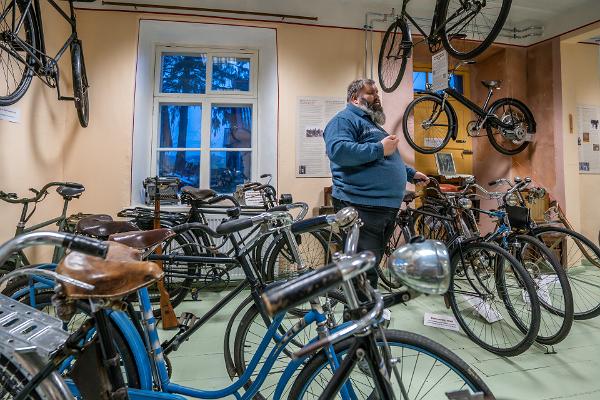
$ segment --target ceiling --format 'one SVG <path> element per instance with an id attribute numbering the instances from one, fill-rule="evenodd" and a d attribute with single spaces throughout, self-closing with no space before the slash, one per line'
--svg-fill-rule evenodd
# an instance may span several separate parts
<path id="1" fill-rule="evenodd" d="M 332 26 L 362 28 L 365 24 L 367 12 L 391 14 L 393 7 L 397 13 L 402 0 L 229 0 L 111 0 L 121 2 L 195 8 L 227 10 L 232 12 L 218 12 L 183 10 L 169 11 L 190 14 L 214 15 L 238 18 L 273 20 Z M 600 20 L 600 8 L 597 0 L 513 0 L 511 10 L 505 28 L 504 37 L 499 37 L 497 41 L 523 45 L 528 45 L 569 31 L 590 23 Z M 408 11 L 420 24 L 427 25 L 431 19 L 436 0 L 412 0 L 408 6 Z M 106 5 L 107 0 L 97 0 L 93 3 L 77 3 L 80 7 L 132 9 L 131 6 Z M 384 21 L 374 21 L 369 25 L 378 30 L 384 30 L 389 23 Z M 521 29 L 529 27 L 537 28 L 516 34 L 521 38 L 507 37 L 515 34 L 514 29 Z M 266 13 L 287 15 L 285 17 L 273 17 L 262 15 L 243 14 L 248 13 Z M 143 7 L 139 10 L 154 11 L 162 10 Z M 500 0 L 487 0 L 488 2 L 498 4 Z M 315 17 L 315 20 L 294 17 Z"/>

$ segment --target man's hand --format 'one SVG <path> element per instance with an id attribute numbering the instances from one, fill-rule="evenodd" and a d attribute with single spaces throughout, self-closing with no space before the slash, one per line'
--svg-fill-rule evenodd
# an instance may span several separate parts
<path id="1" fill-rule="evenodd" d="M 421 172 L 417 171 L 414 176 L 413 178 L 413 182 L 415 182 L 415 184 L 427 184 L 429 181 L 429 177 Z"/>
<path id="2" fill-rule="evenodd" d="M 390 135 L 386 137 L 380 142 L 383 144 L 384 156 L 388 156 L 393 154 L 397 149 L 398 142 L 399 140 L 396 135 Z"/>

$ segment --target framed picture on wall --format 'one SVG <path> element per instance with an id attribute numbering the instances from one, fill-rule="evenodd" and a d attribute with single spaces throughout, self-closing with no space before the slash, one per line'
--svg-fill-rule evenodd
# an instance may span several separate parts
<path id="1" fill-rule="evenodd" d="M 452 153 L 435 153 L 435 159 L 439 175 L 444 176 L 456 176 L 456 169 Z"/>

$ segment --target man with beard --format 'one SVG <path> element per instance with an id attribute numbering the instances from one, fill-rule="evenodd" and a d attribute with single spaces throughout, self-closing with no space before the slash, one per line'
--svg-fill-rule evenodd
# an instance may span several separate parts
<path id="1" fill-rule="evenodd" d="M 405 165 L 399 153 L 397 136 L 388 134 L 382 127 L 385 122 L 385 116 L 374 81 L 370 79 L 360 79 L 352 82 L 347 89 L 347 107 L 330 120 L 324 132 L 324 139 L 332 173 L 333 187 L 332 191 L 333 205 L 336 212 L 345 206 L 352 206 L 357 210 L 363 223 L 360 233 L 358 245 L 358 251 L 369 250 L 375 252 L 378 264 L 381 260 L 386 244 L 394 230 L 394 221 L 402 202 L 407 181 L 416 182 L 425 182 L 429 180 L 427 176 Z M 377 287 L 377 273 L 374 267 L 366 274 L 372 286 Z"/>

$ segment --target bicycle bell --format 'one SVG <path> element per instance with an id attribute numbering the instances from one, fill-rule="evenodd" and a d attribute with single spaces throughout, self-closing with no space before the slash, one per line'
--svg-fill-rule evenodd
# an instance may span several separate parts
<path id="1" fill-rule="evenodd" d="M 352 207 L 345 207 L 339 211 L 335 215 L 335 219 L 341 229 L 346 228 L 350 226 L 355 222 L 358 217 L 358 212 Z"/>
<path id="2" fill-rule="evenodd" d="M 425 240 L 422 236 L 411 239 L 411 242 L 400 247 L 394 251 L 388 262 L 388 266 L 396 279 L 410 287 L 423 293 L 432 294 L 443 294 L 448 290 L 450 282 L 450 262 L 447 248 L 442 242 L 433 240 Z"/>

